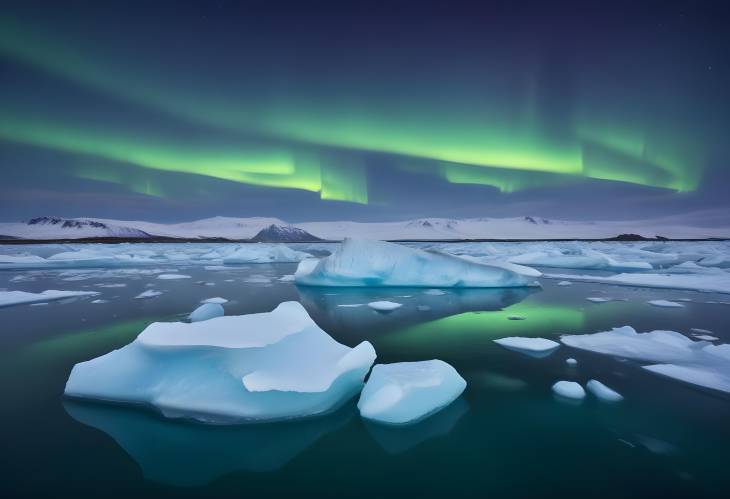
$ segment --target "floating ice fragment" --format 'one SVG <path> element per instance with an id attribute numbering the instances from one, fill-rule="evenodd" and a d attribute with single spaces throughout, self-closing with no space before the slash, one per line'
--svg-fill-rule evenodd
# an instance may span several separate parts
<path id="1" fill-rule="evenodd" d="M 568 286 L 572 285 L 572 282 L 563 280 L 557 283 L 558 286 Z"/>
<path id="2" fill-rule="evenodd" d="M 541 357 L 547 356 L 559 347 L 559 343 L 545 338 L 515 337 L 506 337 L 500 339 L 492 340 L 496 343 L 506 348 L 530 355 Z"/>
<path id="3" fill-rule="evenodd" d="M 663 300 L 651 300 L 647 302 L 649 304 L 653 306 L 665 308 L 682 308 L 685 306 L 680 303 L 675 302 L 661 299 Z"/>
<path id="4" fill-rule="evenodd" d="M 161 295 L 162 293 L 163 292 L 152 290 L 150 289 L 143 292 L 134 297 L 136 298 L 134 299 L 143 299 L 156 297 Z"/>
<path id="5" fill-rule="evenodd" d="M 392 311 L 402 306 L 402 304 L 390 301 L 384 300 L 382 301 L 376 301 L 368 303 L 368 306 L 373 309 L 380 312 L 387 312 Z"/>
<path id="6" fill-rule="evenodd" d="M 157 276 L 157 279 L 164 280 L 171 280 L 188 279 L 192 277 L 188 275 L 178 274 L 161 274 Z"/>
<path id="7" fill-rule="evenodd" d="M 577 360 L 573 358 L 569 358 L 565 360 L 566 364 L 573 366 L 578 364 Z"/>
<path id="8" fill-rule="evenodd" d="M 397 425 L 417 422 L 431 415 L 450 404 L 459 397 L 466 387 L 466 382 L 452 366 L 440 360 L 431 360 L 419 362 L 409 362 L 375 365 L 358 401 L 358 408 L 363 418 L 386 424 Z"/>
<path id="9" fill-rule="evenodd" d="M 195 323 L 152 323 L 129 345 L 92 360 L 75 365 L 66 384 L 65 395 L 115 402 L 150 405 L 169 417 L 180 417 L 218 424 L 271 421 L 328 413 L 361 391 L 364 378 L 375 358 L 375 352 L 370 342 L 362 342 L 353 349 L 338 343 L 317 326 L 298 302 L 284 302 L 271 312 L 239 316 L 226 316 Z"/>
<path id="10" fill-rule="evenodd" d="M 202 300 L 201 299 L 201 303 L 209 304 L 223 304 L 228 302 L 228 300 L 224 298 L 220 297 L 212 297 L 214 298 L 210 298 Z"/>
<path id="11" fill-rule="evenodd" d="M 189 320 L 192 322 L 199 322 L 208 320 L 214 318 L 223 316 L 225 313 L 223 308 L 220 304 L 216 303 L 205 303 L 194 310 L 189 316 Z"/>
<path id="12" fill-rule="evenodd" d="M 610 402 L 615 402 L 623 400 L 623 396 L 618 393 L 605 385 L 599 381 L 592 379 L 586 383 L 586 389 L 599 399 L 603 401 Z"/>
<path id="13" fill-rule="evenodd" d="M 425 287 L 456 287 L 460 288 L 481 287 L 522 287 L 538 285 L 533 278 L 502 267 L 472 261 L 444 253 L 430 252 L 397 244 L 378 241 L 345 239 L 338 249 L 329 256 L 318 260 L 309 259 L 301 262 L 295 275 L 297 284 L 313 286 L 374 287 L 393 287 L 402 286 Z"/>
<path id="14" fill-rule="evenodd" d="M 580 400 L 584 399 L 586 395 L 585 391 L 581 385 L 577 382 L 565 381 L 557 381 L 552 387 L 553 392 L 560 396 L 576 400 Z"/>

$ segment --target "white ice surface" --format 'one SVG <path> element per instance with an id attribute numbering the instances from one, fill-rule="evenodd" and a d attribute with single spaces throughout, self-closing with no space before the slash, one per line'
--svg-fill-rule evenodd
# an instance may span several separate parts
<path id="1" fill-rule="evenodd" d="M 730 273 L 722 271 L 716 273 L 706 274 L 690 274 L 624 273 L 611 276 L 577 275 L 555 274 L 545 274 L 545 277 L 557 279 L 570 279 L 576 281 L 593 282 L 600 283 L 654 288 L 679 289 L 724 293 L 730 293 Z"/>
<path id="2" fill-rule="evenodd" d="M 380 364 L 374 366 L 357 405 L 363 418 L 381 423 L 395 425 L 417 422 L 447 406 L 459 397 L 466 387 L 466 382 L 452 366 L 440 360 L 429 360 L 429 361 Z"/>
<path id="3" fill-rule="evenodd" d="M 359 392 L 364 378 L 375 358 L 375 352 L 370 342 L 362 342 L 353 349 L 338 343 L 317 326 L 298 302 L 284 302 L 271 312 L 239 316 L 226 316 L 195 323 L 152 323 L 129 345 L 73 367 L 64 392 L 70 396 L 153 406 L 169 417 L 184 417 L 212 423 L 262 422 L 310 416 L 329 412 Z"/>
<path id="4" fill-rule="evenodd" d="M 157 279 L 164 280 L 171 280 L 188 279 L 192 277 L 188 275 L 178 274 L 161 274 L 157 276 Z"/>
<path id="5" fill-rule="evenodd" d="M 201 303 L 224 304 L 228 302 L 228 300 L 227 299 L 220 297 L 213 297 L 207 299 L 201 300 Z"/>
<path id="6" fill-rule="evenodd" d="M 156 297 L 162 295 L 162 292 L 153 290 L 150 289 L 143 292 L 134 297 L 136 298 L 134 299 L 143 299 Z"/>

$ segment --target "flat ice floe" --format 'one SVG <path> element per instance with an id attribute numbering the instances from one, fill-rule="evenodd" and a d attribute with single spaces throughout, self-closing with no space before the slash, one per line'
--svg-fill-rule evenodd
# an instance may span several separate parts
<path id="1" fill-rule="evenodd" d="M 395 302 L 384 300 L 386 301 L 376 301 L 368 303 L 368 306 L 373 309 L 380 312 L 387 312 L 392 311 L 402 306 L 402 304 Z"/>
<path id="2" fill-rule="evenodd" d="M 440 360 L 418 361 L 375 365 L 359 399 L 358 408 L 362 417 L 376 422 L 393 425 L 414 423 L 423 419 L 446 407 L 459 397 L 466 387 L 466 382 L 452 366 Z"/>
<path id="3" fill-rule="evenodd" d="M 108 401 L 152 406 L 168 417 L 180 417 L 218 424 L 271 421 L 317 415 L 331 411 L 361 391 L 364 378 L 375 359 L 375 352 L 370 342 L 362 342 L 353 349 L 338 343 L 317 326 L 298 302 L 284 302 L 271 312 L 239 316 L 227 316 L 194 323 L 152 323 L 128 346 L 74 366 L 66 385 L 65 395 Z"/>
<path id="4" fill-rule="evenodd" d="M 517 337 L 506 337 L 500 339 L 492 340 L 496 343 L 508 349 L 536 357 L 544 357 L 550 354 L 561 345 L 557 342 L 543 338 Z"/>
<path id="5" fill-rule="evenodd" d="M 312 259 L 305 260 L 300 263 L 295 276 L 297 284 L 312 286 L 373 287 L 389 287 L 402 286 L 435 288 L 440 287 L 521 287 L 536 285 L 533 278 L 505 268 L 476 262 L 448 254 L 424 251 L 398 244 L 367 240 L 345 239 L 335 252 L 329 256 L 318 260 Z"/>
<path id="6" fill-rule="evenodd" d="M 646 302 L 651 305 L 656 307 L 669 308 L 682 308 L 685 306 L 679 303 L 672 301 L 660 299 L 661 300 L 650 300 Z"/>
<path id="7" fill-rule="evenodd" d="M 150 289 L 143 292 L 134 297 L 136 299 L 144 299 L 156 297 L 162 295 L 162 292 L 153 290 Z"/>
<path id="8" fill-rule="evenodd" d="M 644 333 L 637 333 L 630 325 L 608 331 L 591 334 L 563 336 L 560 340 L 567 346 L 613 356 L 652 363 L 642 367 L 652 372 L 700 386 L 725 392 L 730 392 L 730 344 L 713 345 L 705 341 L 695 341 L 677 332 L 671 331 L 655 331 Z"/>
<path id="9" fill-rule="evenodd" d="M 282 244 L 263 244 L 259 243 L 242 245 L 227 255 L 223 256 L 222 260 L 225 265 L 237 264 L 260 263 L 294 263 L 299 262 L 307 258 L 311 258 L 312 254 L 294 250 Z"/>
<path id="10" fill-rule="evenodd" d="M 171 280 L 188 279 L 192 277 L 188 275 L 178 274 L 161 274 L 157 276 L 157 279 L 162 280 Z"/>
<path id="11" fill-rule="evenodd" d="M 568 251 L 561 251 L 557 249 L 547 251 L 526 253 L 509 258 L 509 262 L 522 265 L 531 265 L 545 267 L 570 268 L 575 269 L 610 270 L 615 270 L 619 271 L 628 270 L 641 270 L 652 269 L 652 265 L 647 262 L 619 261 L 602 253 L 587 249 Z"/>
<path id="12" fill-rule="evenodd" d="M 590 282 L 621 285 L 642 287 L 672 289 L 679 289 L 709 292 L 730 293 L 730 273 L 723 271 L 718 271 L 715 273 L 699 274 L 624 273 L 611 276 L 577 275 L 555 274 L 544 274 L 546 278 L 561 279 L 570 279 L 576 281 Z"/>
<path id="13" fill-rule="evenodd" d="M 201 299 L 201 303 L 205 303 L 205 304 L 209 303 L 216 304 L 224 304 L 228 302 L 228 300 L 224 298 L 220 297 L 212 297 L 214 298 L 210 298 L 202 300 Z"/>
<path id="14" fill-rule="evenodd" d="M 40 293 L 35 293 L 20 291 L 0 291 L 0 307 L 4 307 L 16 305 L 37 303 L 60 300 L 67 298 L 85 296 L 94 296 L 99 294 L 98 292 L 84 291 L 73 291 L 51 290 L 47 290 Z"/>

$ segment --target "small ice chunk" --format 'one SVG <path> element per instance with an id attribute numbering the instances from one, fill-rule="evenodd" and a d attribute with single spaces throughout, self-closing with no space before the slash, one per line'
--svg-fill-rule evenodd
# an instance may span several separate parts
<path id="1" fill-rule="evenodd" d="M 205 303 L 194 310 L 189 316 L 189 320 L 192 322 L 196 322 L 205 321 L 214 318 L 223 316 L 225 313 L 223 308 L 221 304 L 215 303 Z"/>
<path id="2" fill-rule="evenodd" d="M 612 298 L 604 297 L 588 297 L 585 299 L 594 303 L 603 303 L 607 302 L 612 301 Z"/>
<path id="3" fill-rule="evenodd" d="M 599 381 L 592 379 L 586 383 L 586 389 L 599 399 L 603 401 L 610 402 L 617 402 L 623 400 L 623 396 L 618 393 Z"/>
<path id="4" fill-rule="evenodd" d="M 336 306 L 340 307 L 347 308 L 354 308 L 363 306 L 365 304 L 339 304 Z"/>
<path id="5" fill-rule="evenodd" d="M 103 304 L 108 303 L 108 300 L 98 299 L 91 301 L 92 304 Z"/>
<path id="6" fill-rule="evenodd" d="M 292 282 L 296 279 L 295 278 L 294 274 L 286 274 L 288 275 L 284 275 L 278 278 L 279 281 L 284 282 Z"/>
<path id="7" fill-rule="evenodd" d="M 700 340 L 709 341 L 715 341 L 719 339 L 718 337 L 710 335 L 702 334 L 693 334 L 693 338 L 694 337 Z"/>
<path id="8" fill-rule="evenodd" d="M 707 334 L 713 334 L 713 331 L 707 329 L 697 328 L 690 328 L 690 331 L 694 332 L 692 333 Z"/>
<path id="9" fill-rule="evenodd" d="M 565 360 L 566 364 L 573 366 L 577 365 L 578 362 L 577 361 L 575 358 L 569 358 Z"/>
<path id="10" fill-rule="evenodd" d="M 362 417 L 381 423 L 395 425 L 412 423 L 422 420 L 447 406 L 459 397 L 466 387 L 466 382 L 452 366 L 440 360 L 430 360 L 419 362 L 407 362 L 375 365 L 361 394 L 358 404 L 358 408 Z"/>
<path id="11" fill-rule="evenodd" d="M 401 307 L 402 304 L 390 301 L 385 300 L 381 301 L 376 301 L 368 303 L 368 306 L 373 309 L 380 312 L 389 312 Z"/>
<path id="12" fill-rule="evenodd" d="M 170 280 L 187 279 L 192 277 L 188 275 L 178 274 L 161 274 L 157 276 L 157 279 L 164 280 Z"/>
<path id="13" fill-rule="evenodd" d="M 134 299 L 143 299 L 156 297 L 161 295 L 162 293 L 163 292 L 152 290 L 150 289 L 143 292 L 134 297 L 136 298 Z"/>
<path id="14" fill-rule="evenodd" d="M 681 308 L 685 306 L 680 303 L 661 299 L 659 300 L 651 300 L 646 302 L 653 306 L 667 308 Z"/>
<path id="15" fill-rule="evenodd" d="M 228 302 L 228 300 L 224 298 L 220 297 L 212 297 L 214 298 L 210 298 L 202 300 L 201 299 L 201 303 L 208 304 L 223 304 Z"/>
<path id="16" fill-rule="evenodd" d="M 563 280 L 557 283 L 558 286 L 568 286 L 572 285 L 572 282 Z"/>
<path id="17" fill-rule="evenodd" d="M 559 347 L 559 343 L 545 338 L 515 337 L 507 337 L 499 339 L 493 340 L 496 343 L 511 350 L 537 357 L 543 357 L 552 353 L 555 349 Z"/>
<path id="18" fill-rule="evenodd" d="M 577 400 L 581 400 L 585 398 L 586 394 L 584 389 L 579 383 L 570 381 L 566 381 L 562 380 L 555 383 L 552 387 L 553 392 L 558 395 L 564 397 L 571 399 Z"/>

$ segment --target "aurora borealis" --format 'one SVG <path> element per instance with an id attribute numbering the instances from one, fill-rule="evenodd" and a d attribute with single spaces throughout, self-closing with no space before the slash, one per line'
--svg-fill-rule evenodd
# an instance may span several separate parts
<path id="1" fill-rule="evenodd" d="M 8 218 L 38 215 L 38 208 L 66 215 L 142 216 L 151 210 L 161 219 L 219 214 L 280 216 L 290 219 L 304 218 L 515 215 L 537 210 L 546 216 L 631 216 L 630 209 L 653 215 L 727 207 L 728 201 L 718 194 L 718 180 L 727 180 L 730 149 L 724 136 L 730 121 L 727 61 L 729 47 L 721 2 L 648 2 L 641 6 L 486 2 L 462 6 L 408 2 L 387 5 L 267 2 L 116 3 L 62 2 L 52 5 L 19 1 L 0 12 L 0 167 L 5 175 L 3 212 Z M 617 201 L 624 207 L 612 210 L 598 205 Z M 586 195 L 598 204 L 585 209 Z"/>

